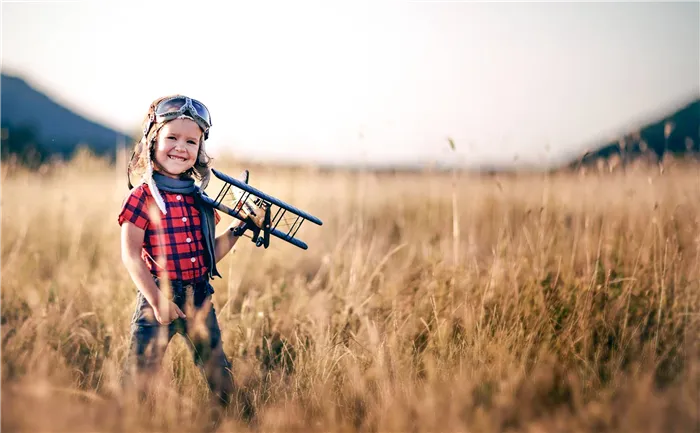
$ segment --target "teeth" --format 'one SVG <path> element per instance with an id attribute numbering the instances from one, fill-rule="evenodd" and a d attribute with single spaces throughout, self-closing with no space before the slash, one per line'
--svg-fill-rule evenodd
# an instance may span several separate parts
<path id="1" fill-rule="evenodd" d="M 170 159 L 173 159 L 179 161 L 185 161 L 185 159 L 183 158 L 173 156 L 169 156 Z"/>

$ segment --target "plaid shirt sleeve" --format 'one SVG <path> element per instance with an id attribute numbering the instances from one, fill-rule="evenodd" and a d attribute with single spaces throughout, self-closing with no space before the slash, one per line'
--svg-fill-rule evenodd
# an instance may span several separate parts
<path id="1" fill-rule="evenodd" d="M 126 221 L 133 223 L 136 226 L 141 229 L 146 230 L 149 222 L 147 205 L 146 201 L 147 195 L 142 184 L 132 190 L 123 203 L 121 211 L 118 217 L 118 222 L 120 226 Z"/>

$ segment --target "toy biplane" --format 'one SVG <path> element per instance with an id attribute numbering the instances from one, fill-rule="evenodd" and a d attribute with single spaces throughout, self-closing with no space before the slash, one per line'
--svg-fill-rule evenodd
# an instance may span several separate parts
<path id="1" fill-rule="evenodd" d="M 315 217 L 259 190 L 248 184 L 249 176 L 248 170 L 244 171 L 240 179 L 233 178 L 213 168 L 212 173 L 225 183 L 214 199 L 206 195 L 201 196 L 205 203 L 223 212 L 244 222 L 243 225 L 234 230 L 237 236 L 243 236 L 247 230 L 251 232 L 251 240 L 258 247 L 268 248 L 271 235 L 305 250 L 309 248 L 307 244 L 295 237 L 303 222 L 307 220 L 320 226 L 323 222 Z M 253 203 L 256 207 L 252 207 L 249 203 Z"/>

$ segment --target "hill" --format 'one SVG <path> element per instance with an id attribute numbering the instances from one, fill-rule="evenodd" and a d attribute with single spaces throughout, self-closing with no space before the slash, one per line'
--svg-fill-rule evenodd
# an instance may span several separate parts
<path id="1" fill-rule="evenodd" d="M 24 157 L 30 155 L 43 160 L 53 155 L 70 156 L 78 146 L 84 145 L 98 155 L 114 156 L 117 143 L 134 141 L 131 137 L 82 116 L 65 107 L 29 84 L 21 78 L 2 73 L 0 82 L 2 139 L 3 154 L 17 154 Z"/>
<path id="2" fill-rule="evenodd" d="M 621 136 L 618 140 L 605 144 L 595 150 L 586 152 L 570 164 L 569 168 L 578 169 L 582 167 L 596 166 L 602 163 L 609 163 L 625 165 L 641 159 L 652 163 L 662 161 L 665 156 L 670 155 L 676 157 L 695 159 L 700 159 L 700 97 L 669 114 L 656 119 L 635 130 L 629 131 Z"/>

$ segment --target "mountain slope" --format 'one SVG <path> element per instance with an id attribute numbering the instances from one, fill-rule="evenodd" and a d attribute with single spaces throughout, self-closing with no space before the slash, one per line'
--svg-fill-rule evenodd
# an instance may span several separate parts
<path id="1" fill-rule="evenodd" d="M 21 153 L 28 146 L 32 146 L 41 153 L 69 155 L 81 144 L 86 145 L 95 153 L 101 155 L 114 155 L 117 142 L 132 141 L 133 139 L 119 132 L 79 115 L 58 103 L 20 78 L 2 73 L 0 84 L 1 113 L 3 152 L 10 151 Z"/>
<path id="2" fill-rule="evenodd" d="M 683 156 L 693 158 L 700 158 L 700 99 L 696 99 L 677 110 L 650 123 L 645 126 L 622 135 L 618 141 L 608 143 L 592 151 L 587 152 L 570 164 L 569 168 L 577 168 L 596 165 L 601 161 L 616 159 L 624 165 L 639 159 L 644 159 L 650 161 L 660 161 L 668 154 L 675 156 Z"/>

